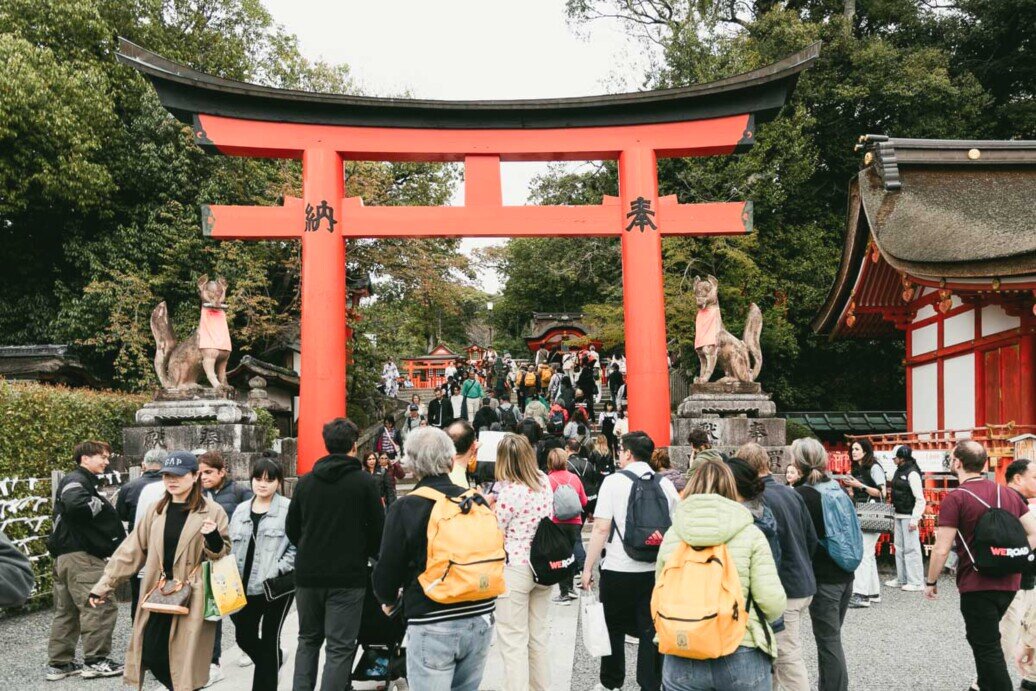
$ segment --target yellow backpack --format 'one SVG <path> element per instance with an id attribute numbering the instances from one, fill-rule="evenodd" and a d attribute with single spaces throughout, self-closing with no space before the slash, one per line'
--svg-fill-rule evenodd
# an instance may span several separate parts
<path id="1" fill-rule="evenodd" d="M 531 388 L 536 386 L 537 380 L 535 373 L 531 372 L 526 372 L 524 379 L 524 385 Z"/>
<path id="2" fill-rule="evenodd" d="M 741 643 L 746 633 L 749 618 L 736 566 L 725 544 L 697 549 L 682 541 L 668 559 L 652 593 L 651 609 L 661 653 L 694 659 L 714 659 L 733 653 Z"/>
<path id="3" fill-rule="evenodd" d="M 437 490 L 427 487 L 414 489 L 410 494 L 435 501 L 427 527 L 427 558 L 425 571 L 417 577 L 425 595 L 433 601 L 444 604 L 483 600 L 501 595 L 505 591 L 504 568 L 506 557 L 503 534 L 499 527 L 496 517 L 483 498 L 474 490 L 469 490 L 456 497 L 449 497 Z"/>

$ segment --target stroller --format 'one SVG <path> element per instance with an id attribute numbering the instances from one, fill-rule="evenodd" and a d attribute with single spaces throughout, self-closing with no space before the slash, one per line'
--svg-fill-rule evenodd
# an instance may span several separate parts
<path id="1" fill-rule="evenodd" d="M 368 577 L 358 641 L 364 650 L 352 674 L 352 682 L 373 682 L 356 688 L 381 689 L 389 690 L 409 688 L 406 684 L 406 653 L 403 643 L 405 628 L 401 613 L 400 600 L 392 616 L 386 616 L 373 592 L 371 581 Z"/>

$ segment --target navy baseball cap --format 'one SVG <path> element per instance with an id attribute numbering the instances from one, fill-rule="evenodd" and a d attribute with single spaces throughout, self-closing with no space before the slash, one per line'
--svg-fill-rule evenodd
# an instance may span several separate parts
<path id="1" fill-rule="evenodd" d="M 181 476 L 185 475 L 190 472 L 198 472 L 198 462 L 195 455 L 186 451 L 174 451 L 169 453 L 164 462 L 160 472 L 163 474 L 171 474 Z"/>

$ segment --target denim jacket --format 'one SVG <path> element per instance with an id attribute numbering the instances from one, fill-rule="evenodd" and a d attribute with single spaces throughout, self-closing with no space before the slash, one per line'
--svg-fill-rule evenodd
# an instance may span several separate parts
<path id="1" fill-rule="evenodd" d="M 263 582 L 268 579 L 292 571 L 294 567 L 296 549 L 286 537 L 285 526 L 290 500 L 280 494 L 276 494 L 267 513 L 260 522 L 251 572 L 250 574 L 243 574 L 250 540 L 252 536 L 251 501 L 246 501 L 237 506 L 230 521 L 229 532 L 232 544 L 232 552 L 235 558 L 248 595 L 258 595 L 263 593 Z"/>

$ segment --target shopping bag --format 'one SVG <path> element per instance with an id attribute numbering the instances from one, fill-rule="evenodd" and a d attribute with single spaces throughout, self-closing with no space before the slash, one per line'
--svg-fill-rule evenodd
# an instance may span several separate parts
<path id="1" fill-rule="evenodd" d="M 232 554 L 228 555 L 214 562 L 205 563 L 209 568 L 209 577 L 206 582 L 211 591 L 214 602 L 221 618 L 240 611 L 246 606 L 247 601 L 242 582 L 238 569 L 236 558 Z"/>
<path id="2" fill-rule="evenodd" d="M 583 638 L 584 645 L 591 656 L 598 657 L 610 656 L 612 652 L 603 606 L 592 591 L 585 591 L 582 598 L 581 607 Z"/>
<path id="3" fill-rule="evenodd" d="M 202 563 L 202 576 L 204 599 L 204 606 L 203 615 L 205 620 L 210 621 L 220 621 L 222 618 L 214 598 L 210 584 L 210 562 L 206 561 Z"/>

